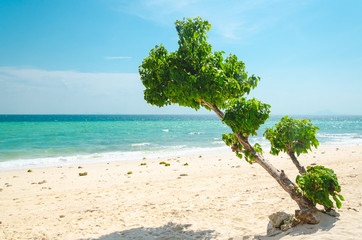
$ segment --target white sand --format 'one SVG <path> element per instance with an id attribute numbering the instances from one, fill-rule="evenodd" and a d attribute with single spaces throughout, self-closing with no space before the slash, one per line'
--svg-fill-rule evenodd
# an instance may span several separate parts
<path id="1" fill-rule="evenodd" d="M 342 194 L 346 200 L 339 212 L 340 216 L 336 218 L 322 214 L 320 225 L 300 225 L 293 229 L 271 238 L 265 237 L 269 214 L 279 211 L 293 213 L 297 206 L 273 179 L 257 164 L 250 165 L 243 160 L 238 159 L 231 153 L 226 155 L 183 157 L 169 160 L 165 159 L 91 165 L 58 168 L 35 169 L 30 173 L 24 171 L 0 172 L 0 239 L 100 239 L 104 240 L 117 239 L 303 239 L 361 239 L 362 235 L 362 174 L 362 146 L 355 147 L 325 148 L 300 157 L 302 164 L 316 163 L 334 169 L 338 176 L 342 189 Z M 287 156 L 275 157 L 265 154 L 278 169 L 284 169 L 288 176 L 294 180 L 297 172 Z M 159 165 L 160 160 L 168 162 L 171 166 Z M 79 176 L 79 172 L 88 172 L 87 176 Z M 147 166 L 140 166 L 140 162 L 146 162 Z M 128 175 L 128 170 L 134 173 Z"/>

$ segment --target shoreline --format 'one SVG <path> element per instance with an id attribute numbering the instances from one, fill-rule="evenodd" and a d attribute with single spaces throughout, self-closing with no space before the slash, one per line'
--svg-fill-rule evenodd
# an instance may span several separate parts
<path id="1" fill-rule="evenodd" d="M 297 206 L 272 178 L 257 164 L 251 165 L 236 157 L 231 151 L 227 154 L 223 153 L 200 154 L 170 158 L 151 159 L 91 164 L 83 164 L 70 166 L 37 168 L 30 172 L 23 170 L 0 172 L 0 239 L 111 239 L 120 235 L 127 239 L 154 239 L 154 237 L 174 239 L 241 239 L 246 236 L 250 239 L 257 237 L 265 238 L 269 215 L 278 211 L 293 213 Z M 362 207 L 362 146 L 322 147 L 307 154 L 300 155 L 299 159 L 304 166 L 314 163 L 331 168 L 336 172 L 342 187 L 342 194 L 346 200 L 339 211 L 340 216 L 337 220 L 329 219 L 317 225 L 302 225 L 287 231 L 284 239 L 352 239 L 362 233 L 360 222 Z M 266 152 L 265 156 L 276 168 L 284 170 L 293 181 L 298 171 L 284 153 L 276 157 Z M 158 163 L 162 161 L 168 162 L 170 167 Z M 87 171 L 87 177 L 78 175 Z"/>
<path id="2" fill-rule="evenodd" d="M 181 149 L 177 149 L 158 151 L 143 151 L 115 152 L 100 152 L 85 154 L 87 153 L 66 156 L 46 157 L 38 158 L 20 159 L 4 161 L 0 161 L 0 173 L 5 172 L 21 170 L 36 169 L 42 168 L 65 167 L 80 165 L 99 164 L 110 162 L 116 162 L 114 163 L 133 161 L 137 161 L 144 158 L 154 160 L 162 158 L 188 157 L 199 154 L 210 155 L 221 153 L 228 154 L 231 152 L 229 147 L 225 145 L 214 147 L 200 147 Z M 318 149 L 361 146 L 360 144 L 348 144 L 326 143 L 321 145 L 316 149 L 311 150 L 313 151 L 318 151 Z M 270 144 L 263 146 L 263 148 L 265 153 L 269 154 Z"/>
<path id="3" fill-rule="evenodd" d="M 157 151 L 141 151 L 119 152 L 109 152 L 86 154 L 81 154 L 66 156 L 51 157 L 45 158 L 26 159 L 12 160 L 0 162 L 0 166 L 7 163 L 10 164 L 21 163 L 14 166 L 0 168 L 0 173 L 5 172 L 21 170 L 36 169 L 63 167 L 69 167 L 81 165 L 89 165 L 111 163 L 133 162 L 141 160 L 145 158 L 151 160 L 152 160 L 182 157 L 190 157 L 202 154 L 203 155 L 213 155 L 218 153 L 222 153 L 226 154 L 230 153 L 230 148 L 225 145 L 221 147 L 205 148 L 200 147 L 192 149 L 192 148 L 181 150 Z M 32 163 L 37 160 L 41 163 Z M 50 162 L 46 161 L 50 160 Z"/>

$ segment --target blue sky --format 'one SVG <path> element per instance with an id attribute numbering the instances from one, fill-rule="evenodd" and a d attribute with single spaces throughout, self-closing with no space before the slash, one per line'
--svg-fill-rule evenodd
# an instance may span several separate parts
<path id="1" fill-rule="evenodd" d="M 311 1 L 269 0 L 224 1 L 202 0 L 171 1 L 161 0 L 135 1 L 111 0 L 46 0 L 0 0 L 0 114 L 76 114 L 93 113 L 132 114 L 195 113 L 194 110 L 173 106 L 158 108 L 147 104 L 143 99 L 143 87 L 138 75 L 138 67 L 154 46 L 161 43 L 171 52 L 177 49 L 177 35 L 173 25 L 176 19 L 199 16 L 208 20 L 212 26 L 208 36 L 214 50 L 235 54 L 245 63 L 248 73 L 261 76 L 261 82 L 251 95 L 271 105 L 272 114 L 307 114 L 329 111 L 342 114 L 362 114 L 362 1 L 315 0 Z M 197 113 L 208 113 L 204 110 Z"/>

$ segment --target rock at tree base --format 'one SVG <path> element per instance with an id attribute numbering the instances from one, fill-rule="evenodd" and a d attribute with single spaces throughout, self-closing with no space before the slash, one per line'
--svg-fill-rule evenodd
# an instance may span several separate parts
<path id="1" fill-rule="evenodd" d="M 272 226 L 272 222 L 270 220 L 267 227 L 267 236 L 273 236 L 278 234 L 282 232 L 280 229 L 281 228 L 276 228 Z"/>
<path id="2" fill-rule="evenodd" d="M 279 228 L 283 221 L 286 219 L 291 216 L 291 215 L 284 212 L 276 212 L 278 213 L 274 213 L 269 216 L 270 222 L 271 224 L 272 222 L 272 227 Z"/>
<path id="3" fill-rule="evenodd" d="M 302 211 L 300 210 L 296 210 L 295 213 L 295 217 L 299 220 L 305 223 L 311 224 L 315 224 L 319 223 L 319 220 L 316 215 L 316 210 L 306 210 Z"/>
<path id="4" fill-rule="evenodd" d="M 276 235 L 280 233 L 289 229 L 298 224 L 298 222 L 294 217 L 294 215 L 288 214 L 284 212 L 278 212 L 269 216 L 270 221 L 269 222 L 267 228 L 267 235 L 270 236 Z"/>

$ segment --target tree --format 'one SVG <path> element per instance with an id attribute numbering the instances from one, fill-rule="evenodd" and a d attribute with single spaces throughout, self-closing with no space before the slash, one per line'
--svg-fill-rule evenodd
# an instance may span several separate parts
<path id="1" fill-rule="evenodd" d="M 312 125 L 311 121 L 305 120 L 295 120 L 286 116 L 281 119 L 281 121 L 275 125 L 275 129 L 273 128 L 267 128 L 264 135 L 271 143 L 271 154 L 277 155 L 282 151 L 287 153 L 299 171 L 300 174 L 305 174 L 306 172 L 305 168 L 300 164 L 295 155 L 296 153 L 298 156 L 302 153 L 306 153 L 313 147 L 318 147 L 319 143 L 316 137 L 316 131 L 319 130 L 317 127 Z"/>
<path id="2" fill-rule="evenodd" d="M 325 210 L 328 211 L 332 208 L 334 204 L 329 198 L 330 195 L 336 203 L 337 208 L 341 207 L 341 200 L 344 200 L 343 196 L 339 194 L 341 190 L 337 177 L 333 170 L 321 166 L 307 167 L 307 170 L 302 166 L 295 155 L 299 156 L 302 153 L 306 153 L 313 147 L 318 147 L 319 143 L 316 137 L 316 132 L 319 128 L 312 124 L 310 120 L 296 120 L 286 116 L 272 128 L 267 128 L 263 135 L 271 142 L 271 149 L 270 153 L 277 156 L 281 151 L 286 152 L 299 171 L 300 175 L 297 176 L 296 181 L 298 188 L 296 190 L 301 193 L 313 202 L 314 205 L 319 204 L 323 205 Z"/>
<path id="3" fill-rule="evenodd" d="M 223 140 L 241 159 L 242 155 L 250 163 L 256 163 L 262 166 L 279 184 L 299 206 L 299 210 L 296 210 L 296 217 L 304 222 L 316 224 L 318 221 L 314 214 L 316 210 L 314 202 L 289 179 L 283 170 L 279 170 L 263 157 L 261 148 L 259 144 L 252 146 L 249 142 L 249 137 L 256 134 L 256 130 L 269 118 L 270 106 L 255 99 L 246 99 L 246 95 L 257 86 L 260 78 L 246 73 L 244 63 L 238 60 L 236 56 L 231 54 L 224 58 L 224 52 L 220 51 L 213 52 L 211 46 L 207 41 L 207 33 L 211 27 L 209 22 L 198 17 L 175 22 L 176 28 L 179 38 L 178 44 L 179 48 L 174 52 L 168 52 L 162 45 L 158 45 L 150 51 L 149 56 L 144 59 L 139 69 L 142 82 L 145 86 L 144 97 L 148 103 L 160 107 L 171 104 L 177 104 L 198 110 L 201 107 L 214 111 L 221 120 L 232 129 L 232 133 L 223 135 Z M 301 150 L 298 144 L 292 145 L 289 152 L 292 157 L 295 153 L 306 152 L 305 148 Z M 276 145 L 274 149 L 274 153 L 284 150 Z M 314 141 L 309 146 L 316 145 Z"/>

